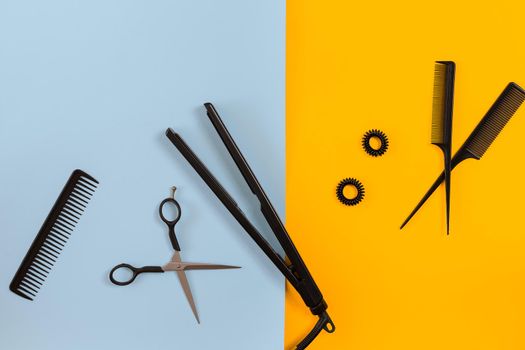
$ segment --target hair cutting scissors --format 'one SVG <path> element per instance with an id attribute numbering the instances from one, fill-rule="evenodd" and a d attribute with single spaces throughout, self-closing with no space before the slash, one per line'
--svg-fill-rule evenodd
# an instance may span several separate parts
<path id="1" fill-rule="evenodd" d="M 180 247 L 175 232 L 175 226 L 181 217 L 181 208 L 179 204 L 175 199 L 175 193 L 176 187 L 172 187 L 172 195 L 161 202 L 159 206 L 159 215 L 161 219 L 168 227 L 169 236 L 174 252 L 170 261 L 166 264 L 162 266 L 151 266 L 135 267 L 129 264 L 125 263 L 120 264 L 114 267 L 109 274 L 109 278 L 113 284 L 120 286 L 130 285 L 135 280 L 137 276 L 143 273 L 161 273 L 171 271 L 176 272 L 186 297 L 198 324 L 200 321 L 190 287 L 186 276 L 185 271 L 190 270 L 208 270 L 241 268 L 237 266 L 214 264 L 181 262 Z M 125 269 L 131 271 L 131 277 L 126 280 L 119 280 L 114 277 L 115 272 L 120 269 Z M 173 205 L 176 210 L 175 218 L 170 220 L 164 214 L 164 209 L 166 205 Z"/>

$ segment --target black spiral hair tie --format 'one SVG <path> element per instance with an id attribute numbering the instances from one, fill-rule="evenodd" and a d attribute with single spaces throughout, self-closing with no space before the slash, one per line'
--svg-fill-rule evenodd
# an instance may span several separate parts
<path id="1" fill-rule="evenodd" d="M 389 143 L 387 135 L 383 132 L 377 129 L 368 130 L 364 135 L 362 139 L 362 145 L 365 151 L 370 155 L 374 157 L 380 156 L 384 154 L 388 149 Z M 379 139 L 381 144 L 379 148 L 373 148 L 370 144 L 370 139 L 375 138 Z"/>
<path id="2" fill-rule="evenodd" d="M 340 202 L 348 206 L 352 206 L 356 205 L 362 201 L 364 197 L 365 191 L 364 187 L 360 181 L 354 178 L 346 178 L 339 182 L 336 191 L 336 195 Z M 350 186 L 355 187 L 357 191 L 357 195 L 355 197 L 351 198 L 346 197 L 343 192 L 345 187 Z"/>

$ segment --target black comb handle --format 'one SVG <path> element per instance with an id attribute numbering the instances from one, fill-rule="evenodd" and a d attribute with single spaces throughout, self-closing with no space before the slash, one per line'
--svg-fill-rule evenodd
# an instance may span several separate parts
<path id="1" fill-rule="evenodd" d="M 405 220 L 400 227 L 400 229 L 404 229 L 403 228 L 411 219 L 418 211 L 444 180 L 445 178 L 445 172 L 443 171 L 436 180 L 426 193 L 413 210 L 410 214 Z"/>
<path id="2" fill-rule="evenodd" d="M 441 184 L 445 179 L 445 172 L 443 171 L 438 177 L 417 205 L 403 223 L 400 227 L 401 230 L 411 219 L 418 211 L 428 199 Z M 455 155 L 451 160 L 450 171 L 451 171 L 460 163 L 464 160 L 469 158 L 478 159 L 467 150 L 462 148 Z"/>

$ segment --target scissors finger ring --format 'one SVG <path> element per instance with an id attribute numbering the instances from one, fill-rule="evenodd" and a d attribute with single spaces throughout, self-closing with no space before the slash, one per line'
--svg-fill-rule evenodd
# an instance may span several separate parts
<path id="1" fill-rule="evenodd" d="M 111 271 L 109 275 L 110 281 L 114 284 L 119 286 L 123 286 L 131 284 L 136 278 L 139 274 L 148 272 L 149 273 L 159 273 L 165 271 L 159 266 L 146 266 L 138 268 L 126 263 L 122 263 L 114 267 Z M 126 280 L 119 280 L 114 277 L 115 272 L 120 269 L 123 270 L 128 270 L 132 273 L 130 278 Z"/>

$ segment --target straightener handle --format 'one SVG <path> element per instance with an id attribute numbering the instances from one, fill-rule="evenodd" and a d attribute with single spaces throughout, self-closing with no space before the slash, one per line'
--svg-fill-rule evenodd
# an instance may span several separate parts
<path id="1" fill-rule="evenodd" d="M 328 333 L 333 333 L 335 330 L 335 326 L 327 312 L 326 311 L 319 315 L 319 319 L 314 327 L 306 337 L 297 345 L 296 350 L 303 350 L 307 348 L 310 343 L 312 343 L 322 330 L 324 330 Z"/>

